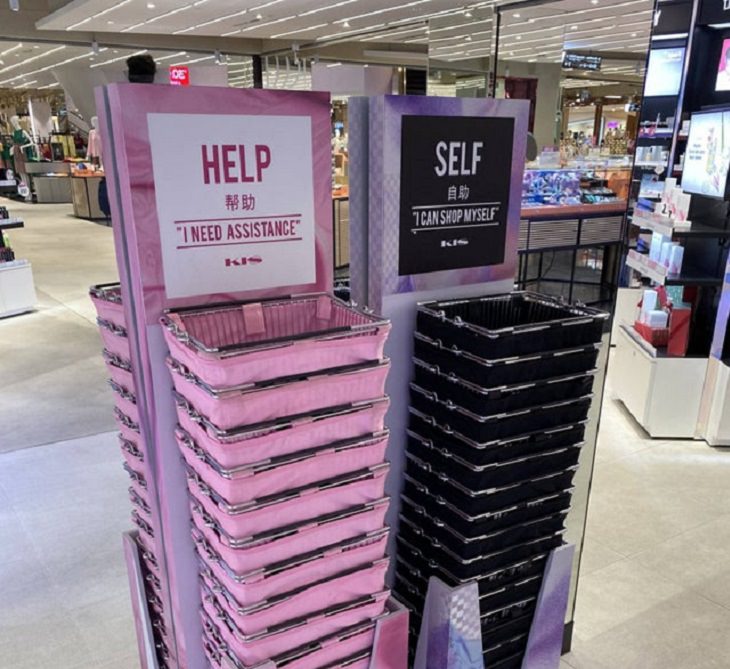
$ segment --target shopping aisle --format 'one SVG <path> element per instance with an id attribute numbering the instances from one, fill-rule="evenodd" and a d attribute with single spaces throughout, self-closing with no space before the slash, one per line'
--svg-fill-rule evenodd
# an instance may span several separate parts
<path id="1" fill-rule="evenodd" d="M 0 439 L 0 452 L 9 451 L 112 430 L 114 426 L 111 410 L 112 402 L 106 379 L 95 315 L 87 294 L 89 284 L 116 280 L 116 270 L 111 229 L 73 217 L 71 205 L 32 205 L 0 199 L 13 215 L 24 219 L 26 228 L 9 232 L 17 258 L 27 258 L 32 264 L 38 299 L 38 310 L 33 313 L 0 320 L 0 349 L 1 353 L 0 419 L 5 437 Z"/>
<path id="2" fill-rule="evenodd" d="M 0 200 L 27 223 L 25 229 L 10 231 L 16 255 L 31 260 L 39 301 L 38 311 L 0 321 L 0 416 L 4 436 L 0 441 L 0 666 L 4 669 L 132 669 L 139 666 L 120 534 L 130 526 L 126 476 L 122 468 L 111 412 L 112 407 L 93 308 L 86 294 L 90 283 L 114 280 L 116 274 L 111 229 L 73 218 L 70 205 L 30 205 Z"/>
<path id="3" fill-rule="evenodd" d="M 32 260 L 42 306 L 37 313 L 0 321 L 0 377 L 11 381 L 0 386 L 0 414 L 7 427 L 0 449 L 0 668 L 14 669 L 133 669 L 138 665 L 120 534 L 130 526 L 126 479 L 112 429 L 111 406 L 92 309 L 86 294 L 89 283 L 113 280 L 114 267 L 110 229 L 71 218 L 69 206 L 12 206 L 24 216 L 29 227 L 12 235 L 16 250 Z M 705 669 L 727 667 L 730 647 L 730 515 L 730 452 L 710 448 L 701 442 L 649 440 L 611 395 L 609 386 L 604 408 L 576 616 L 574 652 L 564 658 L 562 669 Z"/>
<path id="4" fill-rule="evenodd" d="M 583 566 L 579 583 L 575 621 L 574 652 L 564 658 L 563 669 L 717 669 L 730 666 L 730 557 L 730 449 L 712 449 L 702 441 L 651 441 L 620 404 L 611 398 L 609 366 L 609 384 L 604 405 L 588 519 Z"/>

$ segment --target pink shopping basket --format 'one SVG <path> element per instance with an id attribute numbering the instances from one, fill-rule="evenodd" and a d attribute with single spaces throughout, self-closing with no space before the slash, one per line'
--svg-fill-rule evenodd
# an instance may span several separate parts
<path id="1" fill-rule="evenodd" d="M 215 594 L 219 604 L 231 617 L 238 628 L 245 634 L 255 634 L 291 619 L 303 617 L 314 611 L 327 608 L 368 595 L 385 590 L 385 575 L 390 561 L 386 558 L 360 568 L 311 585 L 301 589 L 249 607 L 241 607 L 235 599 L 215 577 L 209 569 L 201 570 L 201 577 L 209 589 Z"/>
<path id="2" fill-rule="evenodd" d="M 383 396 L 386 377 L 390 366 L 389 361 L 365 363 L 361 365 L 322 370 L 306 376 L 289 377 L 231 388 L 215 389 L 208 386 L 196 376 L 175 360 L 168 358 L 167 364 L 171 371 L 175 389 L 215 426 L 222 429 L 230 429 L 238 426 L 255 424 L 350 403 L 377 399 Z"/>
<path id="3" fill-rule="evenodd" d="M 126 439 L 136 444 L 144 449 L 143 440 L 141 436 L 139 424 L 133 420 L 117 407 L 115 405 L 114 410 L 115 420 L 122 436 Z"/>
<path id="4" fill-rule="evenodd" d="M 321 637 L 335 634 L 350 626 L 369 620 L 382 614 L 389 595 L 389 591 L 384 591 L 310 614 L 305 618 L 289 621 L 283 624 L 254 635 L 245 635 L 236 627 L 234 622 L 216 601 L 214 595 L 202 585 L 203 609 L 209 617 L 220 620 L 221 637 L 240 660 L 245 664 L 255 664 L 313 642 Z"/>
<path id="5" fill-rule="evenodd" d="M 388 431 L 330 444 L 230 469 L 223 469 L 204 453 L 184 430 L 178 428 L 175 433 L 178 444 L 187 463 L 204 482 L 221 497 L 232 505 L 241 504 L 301 487 L 351 472 L 383 463 L 388 439 Z"/>
<path id="6" fill-rule="evenodd" d="M 115 405 L 127 416 L 135 423 L 139 423 L 139 411 L 135 395 L 118 384 L 114 381 L 110 379 L 108 382 L 114 394 Z"/>
<path id="7" fill-rule="evenodd" d="M 139 490 L 132 485 L 128 489 L 129 498 L 133 508 L 151 527 L 153 523 L 151 515 L 151 509 L 146 496 L 141 494 Z"/>
<path id="8" fill-rule="evenodd" d="M 271 422 L 250 426 L 244 426 L 225 431 L 217 429 L 207 418 L 201 416 L 181 395 L 176 394 L 179 424 L 188 432 L 201 449 L 223 468 L 227 469 L 285 455 L 330 443 L 382 431 L 384 427 L 384 418 L 390 402 L 385 397 L 372 401 L 355 403 L 307 414 L 285 418 Z"/>
<path id="9" fill-rule="evenodd" d="M 360 311 L 329 295 L 317 294 L 253 303 L 240 303 L 169 311 L 162 317 L 163 331 L 172 355 L 191 370 L 205 383 L 213 387 L 229 387 L 294 375 L 307 374 L 322 369 L 351 365 L 381 359 L 390 324 L 381 318 Z"/>
<path id="10" fill-rule="evenodd" d="M 210 568 L 216 578 L 236 600 L 242 606 L 249 606 L 335 576 L 344 572 L 367 565 L 384 557 L 388 533 L 386 528 L 348 540 L 329 545 L 317 550 L 280 563 L 270 565 L 264 568 L 241 574 L 232 570 L 196 529 L 191 532 L 200 558 L 206 567 Z"/>
<path id="11" fill-rule="evenodd" d="M 97 318 L 97 322 L 104 347 L 108 352 L 125 360 L 130 360 L 130 347 L 126 329 L 101 318 Z"/>
<path id="12" fill-rule="evenodd" d="M 119 283 L 109 283 L 92 286 L 89 290 L 90 297 L 96 309 L 97 316 L 102 319 L 125 329 L 126 325 L 121 294 L 121 288 Z"/>
<path id="13" fill-rule="evenodd" d="M 134 393 L 135 391 L 133 376 L 130 362 L 115 355 L 104 349 L 102 354 L 105 362 L 107 370 L 111 379 L 127 391 Z"/>
<path id="14" fill-rule="evenodd" d="M 208 542 L 233 570 L 240 573 L 248 572 L 310 552 L 332 543 L 343 541 L 383 528 L 385 515 L 390 498 L 384 498 L 375 502 L 355 507 L 252 536 L 239 538 L 228 536 L 197 502 L 190 502 L 194 524 Z"/>
<path id="15" fill-rule="evenodd" d="M 384 497 L 385 480 L 389 467 L 386 463 L 369 468 L 360 470 L 262 499 L 237 505 L 231 505 L 207 485 L 192 471 L 188 471 L 188 484 L 191 495 L 228 535 L 241 537 L 254 535 L 286 525 L 303 521 L 325 514 L 336 512 L 354 506 L 373 502 Z"/>
<path id="16" fill-rule="evenodd" d="M 125 460 L 130 466 L 133 469 L 141 471 L 143 469 L 145 459 L 143 450 L 139 447 L 137 443 L 125 438 L 120 434 L 118 437 L 120 449 Z"/>
<path id="17" fill-rule="evenodd" d="M 376 622 L 372 620 L 362 622 L 283 654 L 253 665 L 244 665 L 236 656 L 222 637 L 218 624 L 213 622 L 205 612 L 201 612 L 204 631 L 204 644 L 206 655 L 216 669 L 309 669 L 316 667 L 323 669 L 368 669 L 370 657 L 374 642 Z"/>

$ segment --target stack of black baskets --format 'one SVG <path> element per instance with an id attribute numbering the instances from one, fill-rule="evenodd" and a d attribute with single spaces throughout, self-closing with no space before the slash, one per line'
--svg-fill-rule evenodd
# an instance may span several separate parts
<path id="1" fill-rule="evenodd" d="M 429 577 L 434 575 L 453 587 L 475 580 L 479 589 L 485 667 L 489 669 L 520 668 L 549 552 L 563 543 L 564 524 L 571 500 L 572 486 L 591 402 L 595 368 L 606 314 L 593 309 L 566 305 L 550 297 L 517 291 L 511 294 L 423 304 L 418 308 L 405 483 L 402 498 L 394 593 L 411 609 L 411 654 L 415 649 Z"/>

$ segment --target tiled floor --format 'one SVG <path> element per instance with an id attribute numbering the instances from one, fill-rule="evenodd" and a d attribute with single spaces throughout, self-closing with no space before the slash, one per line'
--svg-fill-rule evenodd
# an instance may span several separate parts
<path id="1" fill-rule="evenodd" d="M 111 427 L 111 398 L 106 389 L 92 313 L 85 294 L 89 284 L 114 279 L 110 230 L 68 217 L 68 207 L 24 206 L 28 229 L 11 235 L 17 250 L 32 260 L 42 305 L 37 313 L 0 322 L 0 415 L 6 436 L 0 444 L 0 668 L 9 669 L 135 669 L 136 649 L 121 548 L 121 532 L 129 527 L 125 477 Z M 562 669 L 717 669 L 730 667 L 730 466 L 730 452 L 711 449 L 701 442 L 648 440 L 608 391 L 605 402 L 575 619 L 574 649 L 561 663 Z"/>

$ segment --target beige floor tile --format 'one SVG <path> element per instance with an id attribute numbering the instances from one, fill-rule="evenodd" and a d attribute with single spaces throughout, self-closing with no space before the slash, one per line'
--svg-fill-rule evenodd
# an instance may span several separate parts
<path id="1" fill-rule="evenodd" d="M 726 633 L 730 622 L 730 611 L 690 592 L 682 591 L 626 619 L 618 625 L 583 644 L 582 649 L 589 658 L 608 667 L 626 669 L 713 669 L 727 666 L 730 655 L 730 636 Z"/>
<path id="2" fill-rule="evenodd" d="M 631 559 L 625 559 L 580 577 L 575 616 L 575 634 L 582 641 L 587 641 L 660 605 L 682 591 L 681 586 L 652 572 Z"/>
<path id="3" fill-rule="evenodd" d="M 580 571 L 581 575 L 586 575 L 610 565 L 621 560 L 625 557 L 607 546 L 590 534 L 585 539 L 583 546 L 583 551 L 581 557 L 581 562 Z"/>

